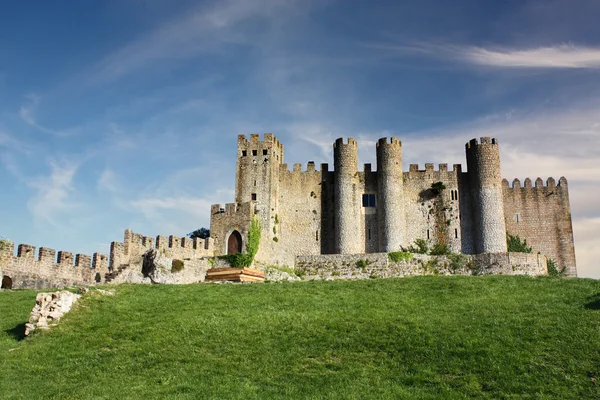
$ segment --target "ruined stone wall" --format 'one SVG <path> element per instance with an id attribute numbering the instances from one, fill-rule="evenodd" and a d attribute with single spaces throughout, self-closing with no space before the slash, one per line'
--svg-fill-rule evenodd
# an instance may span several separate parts
<path id="1" fill-rule="evenodd" d="M 137 262 L 144 253 L 153 248 L 159 249 L 167 257 L 179 259 L 188 259 L 204 257 L 209 257 L 214 255 L 214 241 L 210 238 L 205 240 L 197 238 L 193 239 L 187 237 L 169 236 L 157 236 L 156 240 L 131 231 L 127 229 L 124 234 L 124 242 L 111 242 L 110 259 L 110 269 L 114 270 L 123 265 L 129 265 L 133 261 Z"/>
<path id="2" fill-rule="evenodd" d="M 526 240 L 535 253 L 539 252 L 556 261 L 558 269 L 566 268 L 567 276 L 576 276 L 576 268 L 573 235 L 569 201 L 567 180 L 563 176 L 556 185 L 554 178 L 548 178 L 546 185 L 539 177 L 535 182 L 535 187 L 529 178 L 525 179 L 523 186 L 519 180 L 515 179 L 510 187 L 508 180 L 503 180 L 503 190 L 504 212 L 507 232 Z"/>
<path id="3" fill-rule="evenodd" d="M 414 254 L 411 259 L 397 263 L 390 260 L 387 253 L 375 253 L 371 254 L 298 256 L 296 259 L 295 272 L 307 280 L 322 279 L 330 280 L 339 279 L 352 279 L 385 278 L 431 275 L 526 275 L 535 276 L 547 274 L 547 259 L 543 255 L 519 253 L 485 253 L 476 255 L 464 256 L 459 263 L 446 256 L 433 256 Z"/>
<path id="4" fill-rule="evenodd" d="M 427 163 L 424 170 L 419 170 L 418 164 L 411 164 L 408 172 L 404 172 L 404 206 L 406 222 L 406 236 L 404 246 L 412 245 L 416 239 L 426 239 L 431 248 L 436 244 L 444 244 L 456 254 L 462 251 L 462 225 L 470 223 L 469 219 L 463 221 L 465 216 L 461 211 L 462 189 L 459 184 L 462 173 L 461 164 L 455 164 L 452 171 L 448 171 L 447 164 L 440 164 L 438 171 L 434 170 L 434 165 Z M 431 188 L 434 182 L 441 182 L 447 187 L 436 196 Z"/>
<path id="5" fill-rule="evenodd" d="M 57 288 L 75 285 L 89 285 L 104 282 L 104 274 L 108 272 L 108 259 L 106 255 L 95 253 L 93 257 L 81 254 L 72 255 L 73 253 L 62 251 L 57 252 L 53 249 L 41 247 L 36 254 L 36 247 L 25 244 L 19 244 L 16 256 L 14 254 L 14 244 L 10 243 L 6 249 L 0 252 L 0 268 L 3 272 L 4 276 L 10 278 L 12 285 L 12 289 L 28 289 Z"/>

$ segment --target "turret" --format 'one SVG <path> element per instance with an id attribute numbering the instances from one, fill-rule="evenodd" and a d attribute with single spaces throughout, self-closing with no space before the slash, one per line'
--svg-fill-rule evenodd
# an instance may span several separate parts
<path id="1" fill-rule="evenodd" d="M 399 139 L 395 138 L 391 138 L 389 142 L 387 138 L 380 138 L 377 144 L 378 197 L 377 202 L 378 225 L 379 239 L 379 251 L 386 252 L 398 251 L 403 244 L 405 235 L 405 219 L 403 203 L 403 183 L 402 160 L 402 145 Z"/>
<path id="2" fill-rule="evenodd" d="M 504 215 L 502 184 L 498 143 L 496 139 L 482 136 L 480 143 L 475 138 L 466 144 L 466 152 L 468 172 L 473 203 L 473 227 L 474 253 L 497 252 L 507 252 L 506 237 L 506 231 Z"/>
<path id="3" fill-rule="evenodd" d="M 359 199 L 360 193 L 357 192 L 358 152 L 358 148 L 355 139 L 349 137 L 347 145 L 343 139 L 339 137 L 334 144 L 334 180 L 335 234 L 335 252 L 339 254 L 351 254 L 360 253 L 362 248 L 360 241 L 360 204 Z"/>

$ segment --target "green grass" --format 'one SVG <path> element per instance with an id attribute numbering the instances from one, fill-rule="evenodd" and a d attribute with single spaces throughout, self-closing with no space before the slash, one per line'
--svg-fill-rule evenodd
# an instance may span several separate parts
<path id="1" fill-rule="evenodd" d="M 24 340 L 14 329 L 21 329 L 34 303 L 35 291 L 0 292 L 0 398 L 48 398 L 65 399 L 96 398 L 257 399 L 272 398 L 355 399 L 524 398 L 569 399 L 600 398 L 598 383 L 600 376 L 600 282 L 592 280 L 515 277 L 437 277 L 376 280 L 236 285 L 123 285 L 115 288 L 116 296 L 86 295 L 56 328 Z"/>

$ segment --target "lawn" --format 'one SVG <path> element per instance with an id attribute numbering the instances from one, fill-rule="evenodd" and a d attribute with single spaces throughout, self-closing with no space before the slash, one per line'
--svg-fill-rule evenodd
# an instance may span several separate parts
<path id="1" fill-rule="evenodd" d="M 600 398 L 600 282 L 588 279 L 565 279 L 489 276 L 484 277 L 439 276 L 376 280 L 229 285 L 125 285 L 110 287 L 116 295 L 87 294 L 55 329 L 24 339 L 21 332 L 36 298 L 33 291 L 0 292 L 0 398 L 113 399 L 134 398 L 219 399 L 312 398 L 316 399 L 527 398 L 569 399 Z"/>

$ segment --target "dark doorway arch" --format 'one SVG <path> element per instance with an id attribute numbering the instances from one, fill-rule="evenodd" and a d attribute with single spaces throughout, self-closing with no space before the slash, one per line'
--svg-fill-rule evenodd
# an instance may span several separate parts
<path id="1" fill-rule="evenodd" d="M 241 253 L 242 249 L 242 238 L 240 233 L 236 230 L 234 230 L 230 235 L 227 241 L 227 254 L 234 254 Z"/>
<path id="2" fill-rule="evenodd" d="M 12 279 L 8 276 L 4 276 L 2 279 L 1 288 L 4 289 L 12 289 Z"/>

